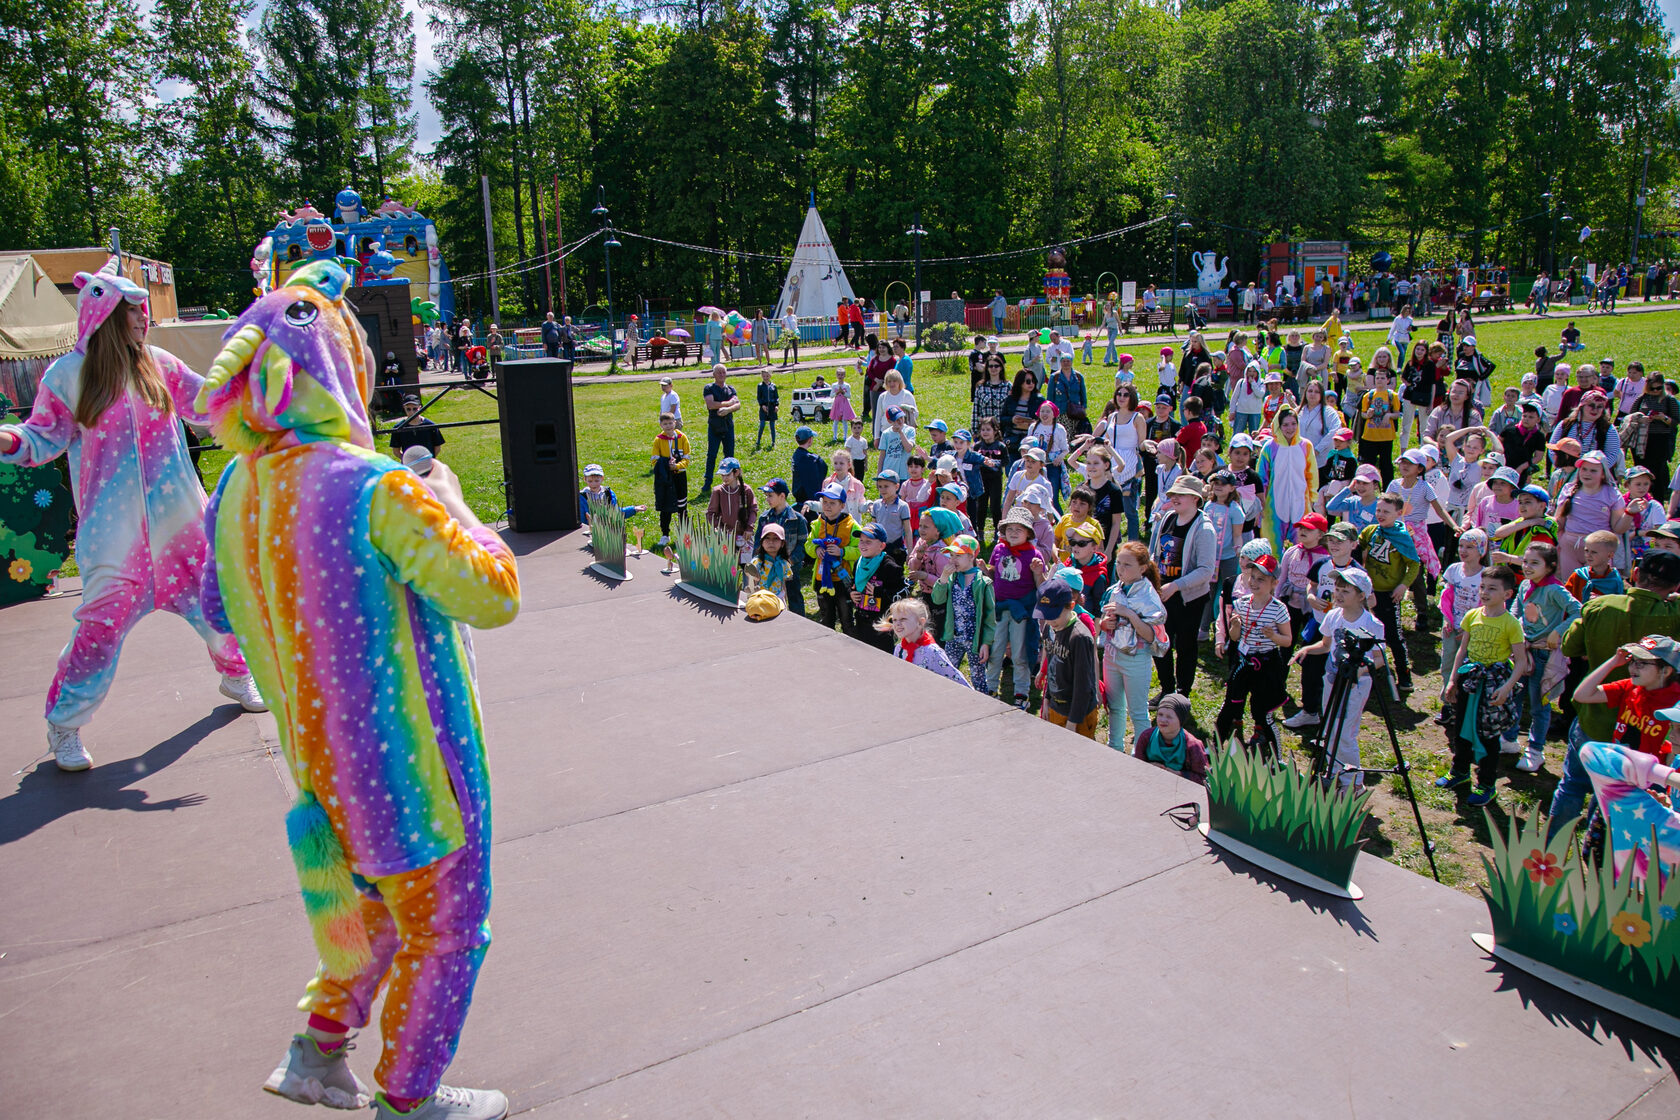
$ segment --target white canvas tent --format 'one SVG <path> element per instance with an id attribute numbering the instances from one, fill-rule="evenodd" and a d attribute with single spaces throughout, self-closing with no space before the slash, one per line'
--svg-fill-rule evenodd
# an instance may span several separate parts
<path id="1" fill-rule="evenodd" d="M 0 256 L 0 393 L 25 410 L 33 402 L 41 376 L 51 360 L 73 349 L 77 334 L 77 313 L 75 305 L 59 291 L 29 253 Z"/>
<path id="2" fill-rule="evenodd" d="M 856 298 L 822 220 L 813 202 L 808 209 L 776 309 L 777 318 L 782 317 L 791 306 L 798 317 L 832 317 L 842 298 Z"/>

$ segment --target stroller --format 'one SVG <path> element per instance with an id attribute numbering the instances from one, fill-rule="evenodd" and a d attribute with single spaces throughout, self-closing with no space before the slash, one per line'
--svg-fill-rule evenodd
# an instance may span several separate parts
<path id="1" fill-rule="evenodd" d="M 468 380 L 477 381 L 484 381 L 488 379 L 491 372 L 487 349 L 482 345 L 468 347 L 464 353 L 466 364 L 466 375 Z"/>

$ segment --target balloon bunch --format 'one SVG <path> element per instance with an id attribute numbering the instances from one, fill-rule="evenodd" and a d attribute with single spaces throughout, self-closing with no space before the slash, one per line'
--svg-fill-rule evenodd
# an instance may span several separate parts
<path id="1" fill-rule="evenodd" d="M 725 337 L 731 346 L 737 346 L 746 345 L 750 343 L 752 329 L 750 321 L 746 319 L 736 310 L 732 310 L 724 317 Z"/>

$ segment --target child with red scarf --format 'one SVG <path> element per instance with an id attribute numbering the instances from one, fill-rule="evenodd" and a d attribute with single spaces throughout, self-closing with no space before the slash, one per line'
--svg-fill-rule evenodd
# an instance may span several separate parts
<path id="1" fill-rule="evenodd" d="M 875 628 L 896 638 L 891 650 L 898 659 L 909 661 L 969 688 L 971 683 L 960 672 L 943 649 L 937 643 L 929 630 L 929 613 L 926 603 L 916 598 L 906 598 L 893 603 L 882 620 L 875 624 Z"/>

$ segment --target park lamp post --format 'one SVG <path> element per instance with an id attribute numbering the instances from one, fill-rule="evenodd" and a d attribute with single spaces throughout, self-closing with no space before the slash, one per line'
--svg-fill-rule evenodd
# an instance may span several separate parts
<path id="1" fill-rule="evenodd" d="M 1172 289 L 1169 296 L 1169 334 L 1176 333 L 1176 294 L 1178 286 L 1177 281 L 1177 247 L 1180 224 L 1175 222 L 1173 229 L 1173 244 L 1171 269 L 1172 275 Z M 1169 220 L 1178 218 L 1176 203 L 1178 196 L 1173 192 L 1166 192 L 1163 198 L 1171 205 L 1171 212 L 1168 216 Z"/>
<path id="2" fill-rule="evenodd" d="M 1552 192 L 1546 190 L 1541 196 L 1545 206 L 1547 238 L 1546 270 L 1549 277 L 1555 269 L 1555 236 L 1556 232 L 1552 206 L 1553 196 Z"/>
<path id="3" fill-rule="evenodd" d="M 1169 321 L 1169 334 L 1176 335 L 1176 299 L 1178 288 L 1178 248 L 1180 232 L 1193 228 L 1191 223 L 1186 220 L 1180 220 L 1174 225 L 1173 236 L 1172 282 L 1173 286 L 1170 302 Z"/>
<path id="4" fill-rule="evenodd" d="M 1643 213 L 1647 198 L 1646 186 L 1649 161 L 1652 150 L 1648 142 L 1643 150 L 1643 158 L 1640 187 L 1635 200 L 1635 217 L 1630 255 L 1630 264 L 1636 267 L 1639 263 L 1639 243 Z M 1648 290 L 1645 297 L 1649 298 Z"/>
<path id="5" fill-rule="evenodd" d="M 600 222 L 606 236 L 603 246 L 605 270 L 606 305 L 607 315 L 607 335 L 609 343 L 609 372 L 617 373 L 616 358 L 617 354 L 612 303 L 612 291 L 610 257 L 611 250 L 622 246 L 615 235 L 611 225 L 609 211 L 604 202 L 604 186 L 598 186 L 598 204 L 591 212 Z"/>
<path id="6" fill-rule="evenodd" d="M 912 229 L 906 230 L 906 236 L 913 237 L 915 262 L 914 275 L 915 291 L 912 296 L 915 309 L 915 340 L 918 350 L 920 349 L 920 335 L 922 327 L 922 307 L 920 270 L 921 266 L 921 240 L 927 233 L 920 223 L 920 210 L 915 213 Z"/>

